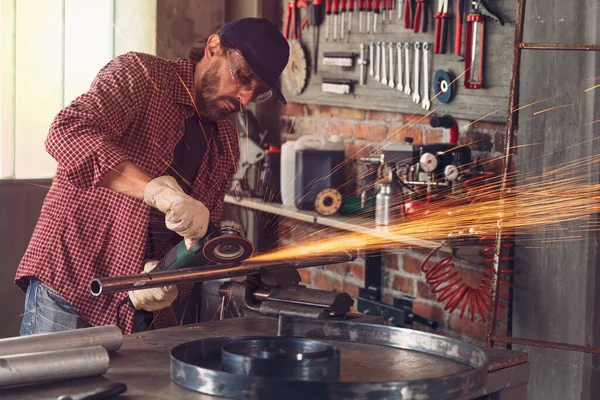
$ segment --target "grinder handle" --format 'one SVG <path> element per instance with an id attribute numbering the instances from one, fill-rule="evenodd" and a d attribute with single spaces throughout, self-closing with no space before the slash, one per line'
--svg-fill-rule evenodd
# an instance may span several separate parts
<path id="1" fill-rule="evenodd" d="M 151 272 L 155 272 L 171 270 L 176 270 L 189 267 L 193 267 L 205 265 L 209 261 L 203 256 L 203 251 L 205 240 L 201 239 L 197 245 L 191 250 L 187 250 L 184 239 L 180 242 L 161 258 L 156 266 Z"/>

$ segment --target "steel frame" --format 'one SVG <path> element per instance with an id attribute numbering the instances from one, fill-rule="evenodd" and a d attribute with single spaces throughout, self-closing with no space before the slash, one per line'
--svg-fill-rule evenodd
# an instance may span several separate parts
<path id="1" fill-rule="evenodd" d="M 507 191 L 509 184 L 508 176 L 512 159 L 512 150 L 515 129 L 518 122 L 518 111 L 511 111 L 516 109 L 519 99 L 520 60 L 522 50 L 547 50 L 570 51 L 600 51 L 600 44 L 565 44 L 543 43 L 523 43 L 523 31 L 525 7 L 526 0 L 518 0 L 513 50 L 513 59 L 511 79 L 509 94 L 508 114 L 505 137 L 505 143 L 500 197 L 502 198 Z M 499 295 L 499 274 L 501 269 L 502 259 L 503 237 L 502 232 L 499 228 L 496 235 L 492 281 L 491 286 L 491 301 L 492 305 L 490 309 L 491 316 L 487 319 L 486 332 L 486 347 L 493 347 L 498 342 L 507 344 L 507 349 L 512 344 L 541 347 L 600 354 L 600 347 L 575 345 L 566 343 L 554 342 L 512 337 L 512 289 L 510 293 L 507 337 L 496 336 L 497 314 Z"/>

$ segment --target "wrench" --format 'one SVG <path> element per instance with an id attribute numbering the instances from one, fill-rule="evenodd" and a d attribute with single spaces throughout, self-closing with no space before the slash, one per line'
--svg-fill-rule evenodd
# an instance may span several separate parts
<path id="1" fill-rule="evenodd" d="M 423 88 L 424 94 L 423 92 L 422 108 L 426 110 L 430 110 L 430 105 L 429 92 L 430 94 L 429 85 L 429 43 L 423 43 Z"/>
<path id="2" fill-rule="evenodd" d="M 359 84 L 361 85 L 365 85 L 365 78 L 366 66 L 368 61 L 366 60 L 365 43 L 360 43 L 360 59 L 358 60 L 359 68 L 360 68 L 359 73 Z"/>
<path id="3" fill-rule="evenodd" d="M 418 103 L 420 102 L 419 77 L 420 55 L 421 45 L 418 41 L 414 45 L 415 52 L 414 61 L 414 90 L 412 98 L 413 102 Z"/>
<path id="4" fill-rule="evenodd" d="M 388 85 L 391 89 L 395 88 L 394 77 L 394 55 L 393 53 L 394 45 L 392 42 L 388 43 L 389 63 L 389 78 Z"/>
<path id="5" fill-rule="evenodd" d="M 405 75 L 404 92 L 407 96 L 411 94 L 410 79 L 410 44 L 407 42 L 404 43 L 405 59 Z"/>
<path id="6" fill-rule="evenodd" d="M 381 55 L 381 62 L 380 60 L 382 72 L 381 81 L 381 82 L 384 86 L 388 84 L 387 71 L 387 45 L 385 42 L 381 42 L 381 48 L 382 46 Z"/>
<path id="7" fill-rule="evenodd" d="M 371 42 L 369 44 L 369 74 L 370 76 L 374 76 L 374 63 L 375 65 L 374 59 L 375 61 L 374 54 L 374 44 L 375 43 Z"/>
<path id="8" fill-rule="evenodd" d="M 402 81 L 403 77 L 402 66 L 402 45 L 399 41 L 396 45 L 397 51 L 397 68 L 398 66 L 397 75 L 397 90 L 399 91 L 403 91 L 404 87 Z"/>
<path id="9" fill-rule="evenodd" d="M 381 69 L 380 63 L 381 59 L 381 42 L 377 42 L 376 45 L 376 57 L 375 74 L 375 78 L 377 81 L 381 81 L 380 69 Z"/>

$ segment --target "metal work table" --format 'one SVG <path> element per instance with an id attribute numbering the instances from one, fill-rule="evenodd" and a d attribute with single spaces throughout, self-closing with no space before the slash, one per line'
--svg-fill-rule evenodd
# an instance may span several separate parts
<path id="1" fill-rule="evenodd" d="M 0 390 L 0 399 L 29 399 L 33 400 L 56 399 L 60 395 L 77 393 L 93 389 L 100 384 L 108 381 L 125 383 L 129 389 L 118 398 L 129 399 L 216 399 L 216 397 L 200 394 L 181 387 L 170 380 L 170 350 L 175 346 L 186 342 L 213 337 L 231 337 L 264 335 L 274 337 L 277 333 L 277 319 L 264 317 L 256 318 L 245 317 L 171 328 L 126 336 L 121 349 L 111 355 L 110 368 L 104 376 L 25 387 Z M 397 379 L 414 379 L 456 373 L 467 367 L 435 356 L 403 350 L 388 351 L 382 347 L 362 344 L 336 343 L 348 360 L 356 358 L 357 362 L 342 367 L 340 379 L 349 380 L 354 379 L 379 381 Z M 529 375 L 529 366 L 526 353 L 501 349 L 487 349 L 490 365 L 486 388 L 468 399 L 484 398 L 495 392 L 494 400 L 504 399 L 521 400 L 526 398 L 526 387 Z M 377 365 L 380 371 L 384 368 L 389 376 L 369 376 L 372 365 Z"/>

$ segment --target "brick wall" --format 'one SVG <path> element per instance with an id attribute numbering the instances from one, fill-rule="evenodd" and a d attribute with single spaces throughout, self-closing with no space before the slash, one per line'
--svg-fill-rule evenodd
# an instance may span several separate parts
<path id="1" fill-rule="evenodd" d="M 366 155 L 375 144 L 385 139 L 402 142 L 408 136 L 413 138 L 415 144 L 424 144 L 449 142 L 449 130 L 432 128 L 429 124 L 429 119 L 423 116 L 335 107 L 290 103 L 282 108 L 281 125 L 282 142 L 308 134 L 327 136 L 340 133 L 345 139 L 348 155 Z M 385 251 L 383 277 L 383 301 L 391 305 L 394 297 L 409 295 L 418 297 L 413 306 L 415 313 L 438 322 L 440 326 L 435 332 L 480 344 L 485 336 L 485 325 L 479 317 L 472 321 L 466 315 L 462 320 L 457 311 L 451 314 L 443 310 L 443 304 L 436 301 L 436 296 L 425 281 L 420 265 L 429 252 L 427 249 L 413 248 Z M 485 170 L 500 172 L 505 125 L 459 120 L 460 135 L 459 144 L 469 143 L 474 155 L 486 161 Z M 356 299 L 359 288 L 363 288 L 365 272 L 364 259 L 361 255 L 355 262 L 299 270 L 303 282 L 322 289 L 344 291 Z M 319 236 L 336 234 L 330 231 L 321 231 L 323 227 L 291 220 L 283 220 L 281 228 L 282 244 L 289 244 L 310 234 L 318 240 Z M 460 261 L 460 275 L 468 281 L 476 282 L 481 278 L 482 267 Z M 501 308 L 499 316 L 499 334 L 503 334 L 507 311 Z M 443 255 L 437 255 L 431 262 L 439 261 Z M 416 329 L 427 329 L 415 324 Z"/>

